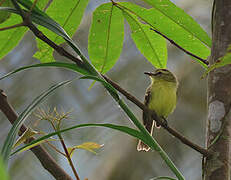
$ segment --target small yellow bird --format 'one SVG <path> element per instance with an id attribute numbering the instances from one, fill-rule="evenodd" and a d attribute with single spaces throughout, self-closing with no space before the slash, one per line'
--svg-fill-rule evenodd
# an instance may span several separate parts
<path id="1" fill-rule="evenodd" d="M 166 69 L 157 69 L 154 73 L 150 72 L 145 72 L 144 74 L 148 75 L 151 79 L 151 85 L 147 88 L 145 96 L 144 104 L 151 110 L 154 110 L 159 117 L 167 118 L 169 114 L 171 114 L 175 108 L 176 105 L 177 95 L 176 96 L 177 91 L 178 83 L 176 78 L 173 73 Z M 143 112 L 143 123 L 145 127 L 151 135 L 153 134 L 154 124 L 157 128 L 158 126 L 152 118 L 151 115 L 147 114 L 147 112 Z M 148 146 L 140 140 L 139 141 L 137 147 L 138 152 L 139 151 L 149 151 L 150 147 Z"/>

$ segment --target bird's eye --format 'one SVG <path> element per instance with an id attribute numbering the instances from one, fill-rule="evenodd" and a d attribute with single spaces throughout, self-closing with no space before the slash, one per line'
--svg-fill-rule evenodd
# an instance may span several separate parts
<path id="1" fill-rule="evenodd" d="M 159 71 L 159 72 L 156 73 L 156 75 L 159 75 L 163 73 Z"/>

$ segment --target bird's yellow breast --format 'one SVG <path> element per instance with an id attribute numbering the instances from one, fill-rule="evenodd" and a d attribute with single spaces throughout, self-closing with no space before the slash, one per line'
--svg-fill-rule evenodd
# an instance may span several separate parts
<path id="1" fill-rule="evenodd" d="M 158 116 L 162 116 L 166 118 L 171 113 L 172 113 L 175 108 L 176 104 L 176 98 L 177 98 L 176 94 L 177 88 L 176 83 L 166 81 L 162 81 L 160 82 L 155 82 L 151 84 L 151 97 L 150 101 L 148 105 L 149 109 L 155 110 Z"/>

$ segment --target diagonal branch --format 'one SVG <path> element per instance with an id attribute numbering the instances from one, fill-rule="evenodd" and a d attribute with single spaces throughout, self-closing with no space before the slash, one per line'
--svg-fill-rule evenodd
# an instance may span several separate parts
<path id="1" fill-rule="evenodd" d="M 49 173 L 53 175 L 53 177 L 57 180 L 72 180 L 72 178 L 57 164 L 55 160 L 41 145 L 38 145 L 30 149 L 35 155 L 39 160 L 42 165 Z M 4 90 L 0 90 L 0 109 L 8 119 L 12 125 L 18 117 L 17 113 L 15 111 L 8 101 L 7 98 L 6 94 L 2 91 Z M 26 131 L 27 127 L 24 125 L 22 125 L 20 129 L 19 135 L 21 135 Z M 28 143 L 32 142 L 36 138 L 32 137 L 28 139 L 27 142 Z"/>

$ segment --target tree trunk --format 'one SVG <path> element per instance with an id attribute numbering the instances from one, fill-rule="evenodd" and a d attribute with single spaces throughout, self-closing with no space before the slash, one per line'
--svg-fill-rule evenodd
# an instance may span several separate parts
<path id="1" fill-rule="evenodd" d="M 230 166 L 231 136 L 230 138 L 231 132 L 231 65 L 227 65 L 223 67 L 216 69 L 209 73 L 208 84 L 208 110 L 207 133 L 207 142 L 206 142 L 208 149 L 212 151 L 213 155 L 205 160 L 204 169 L 203 168 L 204 176 L 203 180 L 230 180 Z M 210 60 L 210 64 L 215 63 L 218 59 L 226 54 L 228 46 L 231 45 L 231 0 L 214 0 L 214 5 L 212 17 L 212 25 L 213 29 L 212 36 L 212 50 Z"/>

